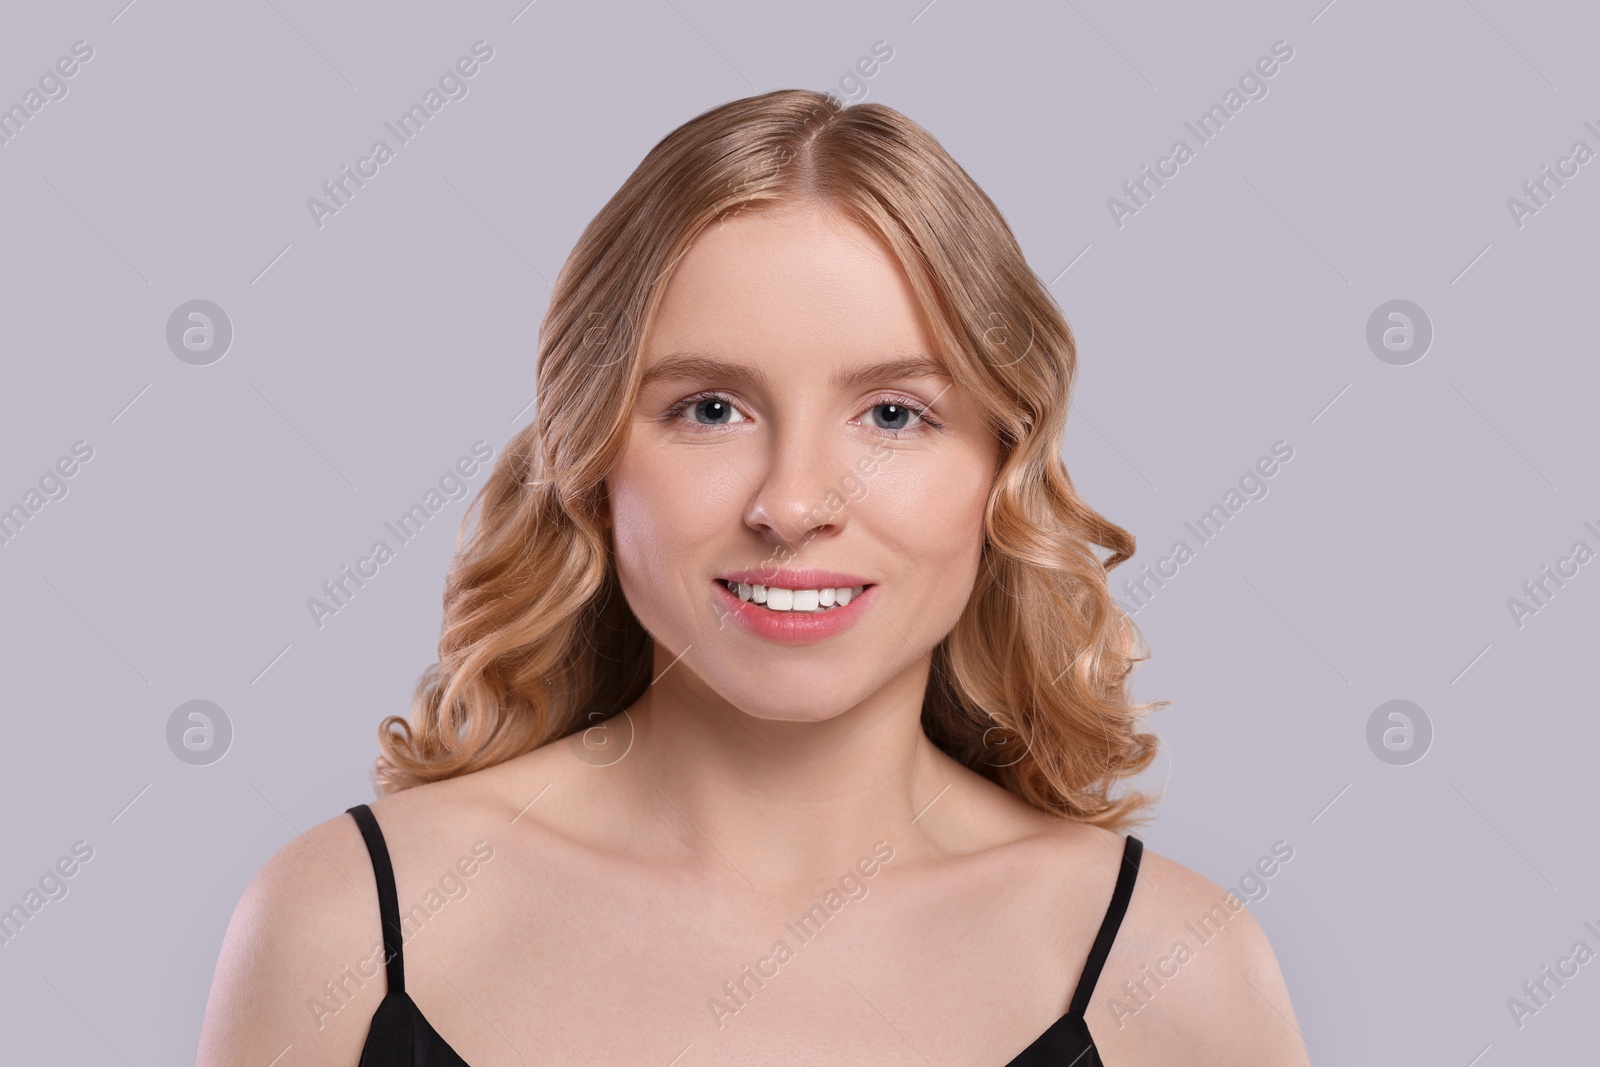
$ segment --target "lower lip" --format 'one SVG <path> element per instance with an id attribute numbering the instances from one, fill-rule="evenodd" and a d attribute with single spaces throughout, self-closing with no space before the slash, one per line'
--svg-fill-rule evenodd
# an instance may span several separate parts
<path id="1" fill-rule="evenodd" d="M 773 611 L 753 602 L 744 601 L 719 580 L 713 580 L 713 584 L 727 603 L 729 616 L 746 632 L 766 639 L 789 644 L 807 644 L 837 635 L 852 626 L 869 608 L 868 601 L 875 595 L 876 585 L 868 586 L 846 605 L 834 607 L 825 611 Z"/>

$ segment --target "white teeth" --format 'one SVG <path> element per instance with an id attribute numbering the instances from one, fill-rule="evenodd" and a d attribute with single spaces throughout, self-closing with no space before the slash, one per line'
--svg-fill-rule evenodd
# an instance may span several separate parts
<path id="1" fill-rule="evenodd" d="M 772 611 L 819 612 L 830 610 L 834 607 L 848 605 L 853 598 L 865 590 L 864 586 L 792 590 L 780 587 L 768 587 L 760 584 L 734 583 L 723 580 L 724 585 L 742 600 L 764 605 Z"/>

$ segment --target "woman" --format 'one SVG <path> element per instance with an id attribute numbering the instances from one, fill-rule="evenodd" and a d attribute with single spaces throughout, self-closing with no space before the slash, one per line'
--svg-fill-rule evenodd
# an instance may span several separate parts
<path id="1" fill-rule="evenodd" d="M 1125 687 L 1138 637 L 1107 591 L 1106 572 L 1132 555 L 1133 538 L 1080 501 L 1059 458 L 1076 354 L 1072 333 L 991 201 L 923 129 L 879 103 L 843 108 L 819 93 L 781 90 L 715 107 L 662 140 L 585 231 L 557 281 L 540 337 L 537 417 L 508 447 L 475 504 L 476 527 L 449 576 L 439 664 L 423 677 L 411 720 L 385 720 L 374 802 L 322 823 L 276 853 L 243 895 L 223 946 L 200 1047 L 201 1064 L 472 1064 L 1051 1064 L 1308 1063 L 1271 947 L 1248 911 L 1214 884 L 1124 835 L 1153 799 L 1114 788 L 1155 756 Z M 1227 932 L 1198 944 L 1188 925 L 1205 914 Z"/>

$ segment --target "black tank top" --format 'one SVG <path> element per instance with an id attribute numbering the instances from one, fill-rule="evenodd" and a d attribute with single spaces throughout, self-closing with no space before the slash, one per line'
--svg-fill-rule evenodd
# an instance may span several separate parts
<path id="1" fill-rule="evenodd" d="M 359 825 L 374 867 L 386 961 L 387 993 L 375 1011 L 359 1063 L 360 1067 L 471 1067 L 439 1034 L 404 990 L 403 937 L 392 866 L 384 838 L 369 805 L 361 804 L 347 809 Z M 1129 834 L 1110 904 L 1087 958 L 1067 1012 L 1004 1067 L 1104 1067 L 1083 1016 L 1130 900 L 1142 854 L 1142 841 Z"/>

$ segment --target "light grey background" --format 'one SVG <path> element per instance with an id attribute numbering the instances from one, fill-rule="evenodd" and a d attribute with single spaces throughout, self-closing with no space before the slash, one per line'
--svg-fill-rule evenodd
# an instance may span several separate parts
<path id="1" fill-rule="evenodd" d="M 10 507 L 80 439 L 94 455 L 0 552 L 7 734 L 0 906 L 11 906 L 79 839 L 95 854 L 0 953 L 0 1033 L 6 1061 L 149 1065 L 191 1061 L 216 954 L 230 911 L 255 870 L 294 833 L 364 799 L 379 717 L 404 710 L 418 673 L 434 659 L 443 576 L 465 501 L 454 501 L 320 630 L 305 604 L 481 438 L 496 451 L 532 414 L 534 337 L 556 272 L 582 227 L 660 136 L 714 104 L 774 87 L 829 88 L 880 39 L 895 51 L 865 89 L 926 126 L 997 202 L 1077 332 L 1083 361 L 1066 458 L 1087 500 L 1137 535 L 1142 549 L 1113 585 L 1153 563 L 1279 439 L 1294 458 L 1137 613 L 1155 657 L 1138 672 L 1138 696 L 1175 701 L 1151 721 L 1166 744 L 1145 785 L 1168 787 L 1149 846 L 1229 886 L 1279 839 L 1295 848 L 1254 910 L 1274 941 L 1315 1064 L 1535 1064 L 1593 1059 L 1600 963 L 1590 963 L 1519 1030 L 1505 1002 L 1600 923 L 1592 669 L 1600 563 L 1590 562 L 1519 628 L 1506 602 L 1581 539 L 1600 550 L 1600 481 L 1594 472 L 1595 247 L 1600 161 L 1589 163 L 1519 229 L 1506 202 L 1600 123 L 1593 8 L 1490 0 L 1197 5 L 897 3 L 758 6 L 711 0 L 324 5 L 295 0 L 10 5 L 0 40 L 0 105 L 17 101 L 79 39 L 95 54 L 0 152 L 4 414 L 0 421 L 0 506 Z M 495 50 L 468 87 L 320 230 L 305 205 L 480 38 Z M 1279 39 L 1295 54 L 1211 142 L 1119 229 L 1106 201 L 1160 156 Z M 215 301 L 233 323 L 231 350 L 209 367 L 180 362 L 165 343 L 168 316 L 192 299 Z M 1368 749 L 1368 716 L 1389 699 L 1414 700 L 1435 731 L 1425 759 L 1394 767 Z M 1424 359 L 1394 367 L 1367 346 L 1368 316 L 1394 298 L 1419 304 L 1436 332 Z M 195 698 L 216 702 L 235 732 L 224 760 L 192 767 L 168 750 L 168 717 Z"/>

